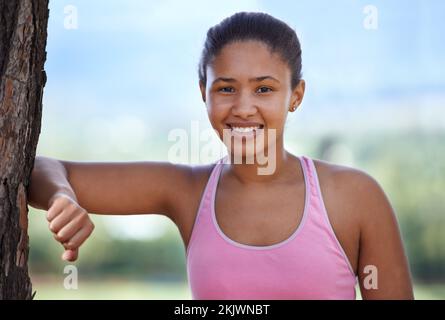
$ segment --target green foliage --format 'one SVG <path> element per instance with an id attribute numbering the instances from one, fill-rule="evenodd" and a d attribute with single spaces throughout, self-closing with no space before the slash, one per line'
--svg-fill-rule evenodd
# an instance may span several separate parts
<path id="1" fill-rule="evenodd" d="M 401 133 L 393 133 L 383 132 L 379 134 L 351 137 L 338 137 L 336 143 L 346 144 L 354 156 L 355 167 L 363 170 L 373 176 L 381 185 L 388 197 L 396 213 L 409 260 L 412 273 L 415 278 L 422 281 L 445 281 L 445 152 L 445 133 L 441 132 L 410 131 Z M 323 138 L 318 141 L 320 145 L 327 138 Z"/>

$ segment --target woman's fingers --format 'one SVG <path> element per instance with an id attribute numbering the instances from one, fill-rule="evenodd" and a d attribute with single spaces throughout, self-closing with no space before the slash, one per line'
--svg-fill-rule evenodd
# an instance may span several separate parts
<path id="1" fill-rule="evenodd" d="M 94 229 L 94 225 L 92 223 L 85 226 L 83 227 L 72 236 L 68 241 L 63 243 L 64 249 L 65 247 L 65 252 L 63 253 L 62 258 L 64 260 L 70 261 L 74 261 L 78 258 L 78 254 L 79 248 L 84 242 L 91 234 Z"/>
<path id="2" fill-rule="evenodd" d="M 82 228 L 66 242 L 63 245 L 68 249 L 75 249 L 80 247 L 91 234 L 94 228 L 94 225 L 90 224 L 92 225 L 85 226 Z"/>
<path id="3" fill-rule="evenodd" d="M 55 236 L 56 240 L 62 243 L 66 243 L 70 239 L 82 228 L 86 222 L 88 218 L 88 214 L 86 213 L 82 213 L 75 217 L 64 226 L 57 232 Z"/>
<path id="4" fill-rule="evenodd" d="M 48 210 L 46 216 L 47 220 L 50 222 L 61 213 L 64 209 L 72 207 L 72 201 L 69 199 L 65 197 L 59 197 L 54 200 Z"/>
<path id="5" fill-rule="evenodd" d="M 75 214 L 77 210 L 69 210 L 65 209 L 51 221 L 49 223 L 49 228 L 53 233 L 57 234 L 64 226 L 68 224 Z"/>

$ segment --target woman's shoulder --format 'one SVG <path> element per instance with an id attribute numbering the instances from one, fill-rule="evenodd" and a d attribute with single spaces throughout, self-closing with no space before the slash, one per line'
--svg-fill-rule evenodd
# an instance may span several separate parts
<path id="1" fill-rule="evenodd" d="M 188 239 L 189 239 L 201 198 L 215 164 L 206 164 L 204 165 L 175 165 L 175 170 L 179 170 L 185 172 L 177 183 L 175 181 L 175 187 L 183 186 L 181 192 L 175 192 L 175 206 L 176 204 L 174 219 L 172 219 L 179 229 L 184 242 L 184 243 L 188 243 Z"/>
<path id="2" fill-rule="evenodd" d="M 212 164 L 195 165 L 187 164 L 176 164 L 170 163 L 170 170 L 176 172 L 177 183 L 186 184 L 189 188 L 193 188 L 195 185 L 198 186 L 208 179 L 215 165 L 214 163 Z"/>
<path id="3" fill-rule="evenodd" d="M 329 183 L 332 186 L 346 191 L 351 192 L 357 191 L 357 187 L 361 188 L 365 187 L 369 187 L 373 185 L 375 186 L 379 185 L 376 179 L 364 170 L 349 166 L 345 165 L 337 164 L 324 160 L 313 158 L 313 161 L 317 171 L 320 180 L 324 178 L 325 182 Z"/>
<path id="4" fill-rule="evenodd" d="M 316 168 L 321 188 L 334 199 L 342 204 L 341 208 L 350 208 L 356 214 L 369 218 L 369 215 L 373 214 L 374 209 L 382 205 L 388 205 L 389 201 L 382 187 L 377 180 L 372 175 L 361 169 L 345 165 L 335 164 L 328 161 L 317 159 L 312 159 Z"/>
<path id="5" fill-rule="evenodd" d="M 193 179 L 194 189 L 200 190 L 204 188 L 208 181 L 210 177 L 211 173 L 215 166 L 215 165 L 216 164 L 213 163 L 209 164 L 205 164 L 193 166 L 191 167 Z"/>
<path id="6" fill-rule="evenodd" d="M 176 175 L 177 179 L 173 184 L 182 192 L 175 192 L 175 197 L 177 202 L 184 202 L 186 207 L 190 206 L 190 202 L 196 202 L 199 198 L 205 187 L 215 164 L 192 165 L 190 164 L 176 164 L 172 165 L 172 169 L 180 173 Z"/>

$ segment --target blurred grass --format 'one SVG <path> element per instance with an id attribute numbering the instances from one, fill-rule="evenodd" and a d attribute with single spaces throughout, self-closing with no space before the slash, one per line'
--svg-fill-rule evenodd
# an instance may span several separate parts
<path id="1" fill-rule="evenodd" d="M 127 300 L 131 299 L 138 300 L 191 300 L 191 294 L 187 283 L 183 282 L 149 281 L 129 280 L 108 278 L 101 280 L 95 280 L 79 281 L 78 289 L 66 290 L 63 285 L 63 280 L 52 278 L 50 279 L 44 278 L 33 279 L 33 291 L 38 291 L 33 299 L 40 300 L 50 300 L 54 299 L 67 300 L 76 300 L 80 299 L 89 300 L 93 299 L 102 300 Z M 415 298 L 418 300 L 445 300 L 445 284 L 415 284 L 414 289 Z M 357 287 L 357 299 L 361 299 L 360 293 Z"/>
<path id="2" fill-rule="evenodd" d="M 415 298 L 419 300 L 445 300 L 445 284 L 433 284 L 431 285 L 417 285 L 415 288 Z"/>
<path id="3" fill-rule="evenodd" d="M 65 289 L 63 283 L 63 279 L 59 280 L 53 278 L 51 279 L 40 278 L 36 279 L 32 279 L 33 285 L 33 292 L 36 291 L 35 300 L 51 300 L 55 299 L 60 300 L 120 300 L 139 300 L 143 299 L 148 300 L 180 300 L 178 299 L 191 300 L 191 295 L 187 283 L 181 282 L 155 281 L 133 280 L 117 279 L 109 278 L 101 280 L 96 280 L 78 281 L 78 289 Z"/>

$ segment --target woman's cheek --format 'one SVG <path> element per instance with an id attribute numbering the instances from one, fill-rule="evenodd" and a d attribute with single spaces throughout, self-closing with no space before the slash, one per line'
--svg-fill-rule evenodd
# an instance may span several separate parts
<path id="1" fill-rule="evenodd" d="M 223 121 L 225 118 L 225 116 L 220 107 L 219 109 L 219 107 L 209 103 L 207 106 L 207 111 L 209 120 L 214 130 L 216 130 L 219 136 L 222 137 L 224 125 L 223 127 Z"/>
<path id="2" fill-rule="evenodd" d="M 209 113 L 210 114 L 215 118 L 222 118 L 224 119 L 230 111 L 230 109 L 232 105 L 232 100 L 227 98 L 228 97 L 214 96 L 210 96 L 210 98 L 207 105 L 208 105 L 208 109 Z"/>

